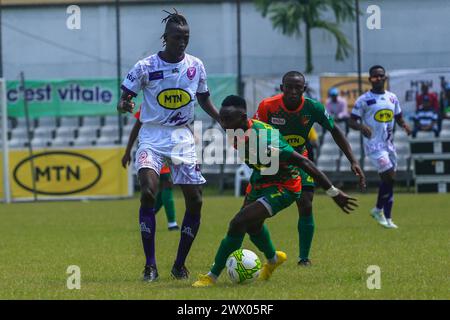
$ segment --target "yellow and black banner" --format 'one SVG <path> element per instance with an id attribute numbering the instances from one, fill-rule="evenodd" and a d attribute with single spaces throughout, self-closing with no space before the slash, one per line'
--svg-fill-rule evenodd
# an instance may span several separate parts
<path id="1" fill-rule="evenodd" d="M 39 199 L 60 199 L 95 198 L 124 197 L 132 194 L 131 178 L 128 171 L 121 167 L 121 160 L 125 148 L 117 147 L 118 148 L 66 149 L 44 149 L 34 150 L 31 158 L 28 150 L 9 150 L 9 178 L 11 189 L 11 196 L 13 200 L 33 198 L 35 193 Z M 3 186 L 0 186 L 0 194 L 3 194 Z M 33 184 L 32 171 L 36 177 Z M 0 181 L 4 181 L 2 176 L 0 172 Z"/>
<path id="2" fill-rule="evenodd" d="M 347 98 L 348 107 L 349 111 L 352 109 L 356 101 L 359 96 L 358 81 L 358 75 L 343 75 L 339 76 L 320 76 L 320 86 L 321 96 L 323 100 L 322 102 L 325 104 L 328 94 L 329 89 L 333 87 L 339 89 L 341 96 Z M 371 85 L 368 79 L 368 74 L 362 74 L 362 91 L 363 93 L 371 89 Z"/>

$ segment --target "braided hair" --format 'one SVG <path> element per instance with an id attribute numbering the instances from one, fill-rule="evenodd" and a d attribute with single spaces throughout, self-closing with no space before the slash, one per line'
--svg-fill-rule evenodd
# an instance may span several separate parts
<path id="1" fill-rule="evenodd" d="M 182 15 L 178 13 L 178 11 L 174 8 L 173 7 L 174 12 L 172 13 L 168 11 L 164 10 L 162 10 L 168 14 L 164 19 L 163 18 L 161 23 L 165 23 L 165 29 L 164 33 L 161 37 L 162 40 L 163 38 L 163 45 L 165 45 L 165 38 L 167 34 L 168 28 L 170 24 L 174 24 L 182 26 L 188 25 L 186 18 Z"/>

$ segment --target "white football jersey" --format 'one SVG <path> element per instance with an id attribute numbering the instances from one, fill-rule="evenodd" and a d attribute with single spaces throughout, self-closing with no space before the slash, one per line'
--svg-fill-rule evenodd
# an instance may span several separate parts
<path id="1" fill-rule="evenodd" d="M 140 120 L 143 123 L 164 125 L 165 126 L 180 126 L 185 125 L 193 121 L 194 117 L 194 105 L 196 98 L 196 93 L 204 93 L 208 92 L 206 71 L 201 60 L 186 53 L 183 60 L 177 63 L 169 63 L 161 59 L 158 54 L 154 54 L 144 59 L 138 61 L 128 74 L 122 84 L 122 89 L 125 89 L 137 95 L 141 89 L 143 92 L 143 103 L 141 107 Z"/>
<path id="2" fill-rule="evenodd" d="M 395 116 L 400 114 L 401 110 L 398 99 L 392 92 L 387 91 L 383 94 L 376 94 L 370 91 L 368 91 L 358 98 L 352 111 L 352 114 L 360 118 L 364 124 L 371 128 L 372 134 L 371 139 L 363 138 L 366 153 L 368 154 L 382 150 L 395 150 L 393 143 L 393 130 L 395 123 Z"/>

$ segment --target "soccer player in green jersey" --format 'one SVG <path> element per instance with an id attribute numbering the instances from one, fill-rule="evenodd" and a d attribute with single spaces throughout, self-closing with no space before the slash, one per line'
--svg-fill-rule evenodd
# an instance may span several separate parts
<path id="1" fill-rule="evenodd" d="M 295 71 L 290 71 L 284 75 L 280 87 L 282 93 L 278 95 L 262 100 L 254 117 L 254 118 L 269 124 L 278 129 L 288 143 L 300 154 L 307 156 L 306 143 L 308 139 L 308 135 L 314 123 L 318 123 L 324 128 L 330 131 L 337 145 L 342 151 L 350 162 L 351 169 L 359 178 L 361 189 L 365 188 L 365 179 L 364 174 L 359 165 L 352 152 L 351 147 L 341 130 L 335 125 L 332 118 L 321 103 L 312 99 L 304 97 L 303 94 L 306 90 L 305 79 L 302 73 Z M 299 256 L 298 265 L 303 266 L 307 266 L 311 265 L 309 255 L 315 228 L 313 216 L 312 204 L 313 200 L 315 183 L 313 177 L 303 170 L 300 170 L 303 188 L 301 196 L 296 200 L 299 216 L 297 227 L 299 235 Z"/>
<path id="2" fill-rule="evenodd" d="M 198 280 L 192 285 L 196 287 L 207 287 L 215 284 L 230 254 L 241 247 L 245 234 L 249 234 L 251 240 L 260 251 L 264 253 L 267 260 L 260 273 L 260 279 L 267 280 L 271 277 L 273 271 L 288 258 L 283 251 L 276 251 L 264 221 L 290 205 L 297 199 L 301 192 L 301 179 L 298 172 L 299 167 L 315 178 L 319 185 L 322 186 L 344 212 L 349 213 L 357 206 L 356 199 L 352 198 L 333 186 L 327 177 L 307 158 L 296 152 L 272 126 L 257 120 L 247 118 L 245 100 L 237 96 L 228 96 L 222 103 L 222 107 L 220 111 L 220 121 L 224 129 L 241 130 L 244 134 L 240 137 L 235 137 L 235 147 L 244 154 L 240 153 L 246 164 L 254 170 L 250 179 L 251 190 L 242 209 L 231 220 L 227 234 L 222 241 L 215 257 L 215 261 L 209 273 L 205 275 L 200 275 Z M 269 170 L 268 163 L 263 163 L 263 155 L 269 155 L 271 162 L 277 162 L 276 174 L 268 174 L 264 171 Z"/>

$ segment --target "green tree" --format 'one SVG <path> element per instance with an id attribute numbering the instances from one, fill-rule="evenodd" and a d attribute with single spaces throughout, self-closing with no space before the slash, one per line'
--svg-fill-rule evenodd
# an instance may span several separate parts
<path id="1" fill-rule="evenodd" d="M 262 0 L 254 0 L 257 9 L 261 12 L 263 17 L 269 17 L 275 29 L 281 30 L 283 34 L 291 36 L 293 35 L 302 36 L 301 25 L 304 24 L 305 28 L 306 73 L 313 72 L 311 40 L 311 30 L 315 28 L 325 30 L 332 34 L 336 40 L 337 44 L 335 55 L 336 60 L 341 61 L 348 57 L 352 47 L 343 32 L 339 30 L 339 23 L 347 21 L 354 21 L 356 16 L 356 10 L 354 6 L 354 0 L 288 0 L 284 1 Z M 326 21 L 321 17 L 322 13 L 329 10 L 333 11 L 337 22 Z"/>

